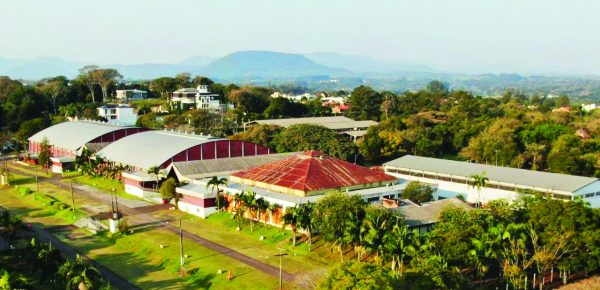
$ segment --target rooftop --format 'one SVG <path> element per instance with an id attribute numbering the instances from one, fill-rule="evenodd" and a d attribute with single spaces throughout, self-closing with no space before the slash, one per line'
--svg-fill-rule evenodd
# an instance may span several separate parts
<path id="1" fill-rule="evenodd" d="M 211 136 L 188 134 L 169 131 L 147 131 L 125 137 L 108 145 L 98 152 L 97 156 L 119 163 L 137 167 L 143 169 L 147 169 L 154 166 L 159 166 L 177 154 L 191 147 L 201 144 L 225 139 Z"/>
<path id="2" fill-rule="evenodd" d="M 239 178 L 272 185 L 304 191 L 304 192 L 349 187 L 357 185 L 398 180 L 395 177 L 388 175 L 381 171 L 373 170 L 341 160 L 327 156 L 318 151 L 308 151 L 303 153 L 284 159 L 248 169 L 233 173 L 232 176 Z"/>
<path id="3" fill-rule="evenodd" d="M 96 121 L 86 121 L 80 120 L 78 121 L 73 121 L 60 123 L 47 128 L 31 136 L 28 140 L 41 143 L 45 137 L 50 144 L 56 147 L 62 148 L 75 151 L 87 143 L 105 134 L 122 129 L 127 128 L 127 127 Z"/>
<path id="4" fill-rule="evenodd" d="M 405 205 L 395 208 L 390 209 L 400 212 L 403 215 L 408 226 L 412 227 L 424 225 L 432 224 L 438 221 L 441 212 L 449 208 L 454 207 L 470 210 L 472 208 L 457 198 L 448 198 L 424 203 L 420 206 L 413 203 L 405 203 Z"/>
<path id="5" fill-rule="evenodd" d="M 473 175 L 478 175 L 484 172 L 489 181 L 513 185 L 519 185 L 527 187 L 531 187 L 536 190 L 557 190 L 572 193 L 585 186 L 598 180 L 597 178 L 586 177 L 521 169 L 458 161 L 408 155 L 383 164 L 386 168 L 390 167 L 410 170 L 414 172 L 426 172 L 445 175 L 454 177 L 469 178 Z"/>
<path id="6" fill-rule="evenodd" d="M 330 117 L 317 117 L 295 118 L 282 119 L 262 120 L 255 120 L 248 123 L 255 123 L 269 125 L 274 125 L 282 127 L 288 127 L 293 125 L 304 124 L 320 125 L 333 130 L 349 129 L 360 128 L 364 128 L 378 124 L 377 122 L 369 120 L 363 121 L 356 121 L 352 119 L 342 116 L 334 116 Z"/>
<path id="7" fill-rule="evenodd" d="M 257 166 L 286 158 L 299 154 L 299 152 L 294 152 L 288 153 L 271 154 L 251 156 L 237 157 L 222 159 L 213 159 L 192 161 L 180 162 L 173 162 L 172 167 L 178 176 L 189 180 L 194 179 L 198 179 L 220 175 L 227 175 L 237 171 Z"/>

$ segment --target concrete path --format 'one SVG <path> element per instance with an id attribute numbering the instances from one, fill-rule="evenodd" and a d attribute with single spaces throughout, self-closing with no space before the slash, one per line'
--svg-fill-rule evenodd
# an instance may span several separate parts
<path id="1" fill-rule="evenodd" d="M 158 205 L 145 201 L 133 198 L 126 198 L 118 196 L 118 206 L 121 214 L 128 217 L 128 220 L 131 225 L 138 225 L 159 224 L 168 231 L 177 234 L 179 233 L 179 228 L 170 224 L 163 220 L 159 220 L 147 214 L 147 209 L 151 207 L 154 210 L 159 207 L 166 210 L 173 205 Z M 184 230 L 183 236 L 205 247 L 229 257 L 275 277 L 279 277 L 279 268 L 273 266 L 255 259 L 222 245 L 218 244 L 199 236 Z M 102 204 L 111 205 L 111 200 L 110 193 L 96 188 L 78 184 L 74 184 L 74 193 L 83 195 Z M 48 178 L 40 177 L 38 181 L 45 182 L 49 182 L 58 186 L 65 186 L 59 178 Z M 282 275 L 283 280 L 289 282 L 295 279 L 294 275 L 284 271 Z M 22 171 L 22 175 L 33 176 Z"/>

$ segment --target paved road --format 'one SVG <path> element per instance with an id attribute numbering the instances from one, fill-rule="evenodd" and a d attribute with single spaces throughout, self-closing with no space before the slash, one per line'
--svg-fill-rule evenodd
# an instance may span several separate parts
<path id="1" fill-rule="evenodd" d="M 222 245 L 215 243 L 204 238 L 184 230 L 183 233 L 184 237 L 194 241 L 199 244 L 250 266 L 275 277 L 279 277 L 279 268 L 273 266 L 255 259 Z M 162 224 L 163 228 L 174 233 L 179 233 L 179 228 L 170 224 L 168 224 L 149 215 L 144 210 L 145 207 L 137 207 L 133 208 L 127 206 L 121 202 L 118 205 L 120 213 L 124 216 L 128 216 L 128 222 L 132 225 Z M 74 193 L 84 195 L 89 198 L 103 204 L 111 204 L 110 193 L 98 189 L 83 185 L 74 185 Z M 40 177 L 39 180 L 49 182 L 59 186 L 65 186 L 58 178 L 48 178 Z M 284 271 L 282 277 L 284 281 L 293 281 L 295 277 L 293 274 Z M 155 207 L 156 205 L 147 202 L 147 205 Z M 22 172 L 23 175 L 33 176 L 32 175 Z M 170 205 L 164 205 L 166 210 Z M 121 201 L 123 197 L 117 198 Z"/>
<path id="2" fill-rule="evenodd" d="M 117 275 L 113 272 L 99 263 L 80 253 L 68 245 L 64 243 L 55 237 L 41 225 L 33 223 L 32 228 L 36 233 L 38 238 L 43 242 L 50 243 L 55 247 L 60 250 L 63 255 L 70 259 L 75 259 L 78 254 L 84 259 L 97 268 L 105 279 L 113 287 L 123 290 L 136 289 L 141 289 L 120 276 Z M 0 206 L 4 210 L 8 210 L 1 206 Z M 24 222 L 28 222 L 25 218 Z"/>

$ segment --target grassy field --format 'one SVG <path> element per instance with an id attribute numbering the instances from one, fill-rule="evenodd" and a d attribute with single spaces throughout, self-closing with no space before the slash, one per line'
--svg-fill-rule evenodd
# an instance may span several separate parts
<path id="1" fill-rule="evenodd" d="M 20 166 L 16 164 L 12 163 L 8 163 L 8 167 L 14 169 L 24 172 L 31 175 L 36 175 L 36 174 L 41 177 L 46 177 L 51 178 L 53 175 L 50 169 L 47 170 L 48 173 L 46 173 L 46 169 L 41 168 L 41 166 L 37 165 L 24 166 Z"/>
<path id="2" fill-rule="evenodd" d="M 115 189 L 116 194 L 123 197 L 135 199 L 140 199 L 132 195 L 128 194 L 124 191 L 124 187 L 123 183 L 117 180 L 110 179 L 101 177 L 94 177 L 86 175 L 70 178 L 75 182 L 83 184 L 90 186 L 109 192 Z"/>
<path id="3" fill-rule="evenodd" d="M 209 288 L 226 289 L 276 289 L 277 279 L 230 258 L 184 239 L 185 253 L 188 257 L 185 266 L 191 274 L 185 277 L 179 276 L 179 239 L 177 235 L 159 228 L 146 227 L 135 230 L 134 234 L 111 237 L 103 234 L 94 235 L 86 230 L 78 229 L 61 230 L 54 233 L 58 238 L 94 259 L 144 289 L 205 289 Z M 69 225 L 86 214 L 79 211 L 74 212 L 64 203 L 70 200 L 70 191 L 48 183 L 39 183 L 41 193 L 22 194 L 23 190 L 5 187 L 0 192 L 0 204 L 30 222 L 50 226 Z M 227 278 L 226 270 L 231 270 L 234 277 L 230 282 Z M 91 203 L 80 196 L 76 203 Z M 32 188 L 36 185 L 30 183 L 19 186 L 25 188 Z M 222 269 L 222 274 L 217 273 Z"/>
<path id="4" fill-rule="evenodd" d="M 293 247 L 291 241 L 292 236 L 291 231 L 260 223 L 254 225 L 254 232 L 250 231 L 250 226 L 247 221 L 240 232 L 236 231 L 237 225 L 231 213 L 224 212 L 212 215 L 206 219 L 202 219 L 193 215 L 179 211 L 159 211 L 150 213 L 158 219 L 164 220 L 179 217 L 183 219 L 185 229 L 192 233 L 228 247 L 256 259 L 275 266 L 279 266 L 279 259 L 273 255 L 279 253 L 279 248 L 284 248 L 289 255 L 285 257 L 285 270 L 291 273 L 298 274 L 318 270 L 326 270 L 339 260 L 339 254 L 330 252 L 330 248 L 317 238 L 313 242 L 312 251 L 309 251 L 307 241 L 303 241 L 298 237 L 298 245 Z M 107 191 L 113 188 L 118 188 L 118 193 L 127 198 L 137 198 L 124 192 L 121 182 L 100 177 L 81 176 L 73 179 L 79 182 Z M 260 237 L 265 237 L 261 242 Z"/>

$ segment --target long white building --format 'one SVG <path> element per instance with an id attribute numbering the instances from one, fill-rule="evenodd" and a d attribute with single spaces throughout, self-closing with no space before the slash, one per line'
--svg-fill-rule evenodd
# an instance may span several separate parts
<path id="1" fill-rule="evenodd" d="M 435 200 L 462 195 L 469 202 L 473 203 L 480 202 L 484 204 L 492 200 L 503 198 L 513 199 L 518 197 L 524 192 L 539 192 L 550 195 L 554 198 L 564 200 L 573 200 L 577 198 L 581 198 L 595 208 L 600 208 L 600 180 L 596 178 L 544 172 L 480 164 L 467 162 L 440 159 L 407 155 L 384 164 L 385 173 L 407 180 L 422 182 L 438 186 L 434 196 Z M 473 175 L 483 175 L 488 178 L 487 185 L 479 190 L 470 184 Z"/>

